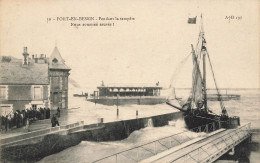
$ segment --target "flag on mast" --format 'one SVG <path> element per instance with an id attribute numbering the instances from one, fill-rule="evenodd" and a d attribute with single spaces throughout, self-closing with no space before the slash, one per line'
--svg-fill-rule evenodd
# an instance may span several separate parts
<path id="1" fill-rule="evenodd" d="M 196 24 L 196 20 L 197 16 L 193 18 L 188 18 L 188 24 Z"/>

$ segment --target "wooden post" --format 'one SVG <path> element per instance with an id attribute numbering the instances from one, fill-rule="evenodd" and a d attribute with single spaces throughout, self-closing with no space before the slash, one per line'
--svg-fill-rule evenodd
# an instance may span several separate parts
<path id="1" fill-rule="evenodd" d="M 118 97 L 119 95 L 117 93 L 117 118 L 119 115 L 118 102 Z"/>
<path id="2" fill-rule="evenodd" d="M 94 91 L 94 96 L 95 104 L 96 106 L 96 96 L 95 98 L 96 94 L 96 91 Z"/>

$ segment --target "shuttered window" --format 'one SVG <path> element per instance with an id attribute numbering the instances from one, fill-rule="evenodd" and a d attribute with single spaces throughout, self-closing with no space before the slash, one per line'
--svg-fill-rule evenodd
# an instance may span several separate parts
<path id="1" fill-rule="evenodd" d="M 42 92 L 42 86 L 33 86 L 32 90 L 33 88 L 32 92 L 33 98 L 35 100 L 41 100 L 42 98 L 43 93 Z"/>
<path id="2" fill-rule="evenodd" d="M 7 87 L 5 86 L 0 86 L 0 99 L 7 99 Z"/>

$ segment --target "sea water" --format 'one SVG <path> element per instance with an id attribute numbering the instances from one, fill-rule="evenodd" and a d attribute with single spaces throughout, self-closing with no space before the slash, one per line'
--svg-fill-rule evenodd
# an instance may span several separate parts
<path id="1" fill-rule="evenodd" d="M 149 142 L 165 137 L 179 133 L 187 131 L 185 134 L 189 134 L 189 137 L 196 138 L 194 137 L 205 136 L 195 133 L 186 130 L 184 121 L 180 120 L 176 121 L 174 120 L 168 123 L 169 125 L 161 127 L 153 127 L 153 125 L 148 119 L 147 127 L 136 131 L 130 134 L 128 138 L 119 141 L 103 142 L 97 142 L 83 141 L 78 145 L 71 147 L 60 152 L 43 158 L 40 162 L 91 162 L 93 161 L 133 147 L 144 143 Z M 260 90 L 255 90 L 252 89 L 248 90 L 229 90 L 228 94 L 241 94 L 241 100 L 236 100 L 224 101 L 225 106 L 228 112 L 229 116 L 240 116 L 241 125 L 247 123 L 251 123 L 251 128 L 256 130 L 260 128 Z M 90 119 L 92 118 L 93 120 L 99 116 L 104 112 L 114 118 L 109 119 L 112 121 L 116 116 L 110 110 L 115 110 L 115 106 L 103 106 L 99 105 L 95 107 L 92 103 L 86 102 L 82 102 L 85 104 L 81 107 L 88 106 L 84 109 L 86 110 L 78 109 L 78 115 L 87 114 Z M 160 112 L 161 109 L 164 112 L 170 112 L 171 108 L 164 104 L 160 104 L 153 106 L 142 106 L 136 105 L 120 107 L 121 111 L 120 114 L 134 114 L 131 116 L 135 116 L 135 111 L 137 108 L 141 110 L 141 114 L 146 114 L 148 117 L 151 113 L 149 112 Z M 255 137 L 253 134 L 253 140 L 252 147 L 248 148 L 251 149 L 249 157 L 250 162 L 255 162 L 257 163 L 260 158 L 259 145 L 260 141 L 259 138 L 259 134 L 255 134 Z M 222 111 L 219 108 L 219 102 L 215 102 L 209 101 L 208 105 L 214 113 L 219 113 Z M 127 116 L 122 115 L 121 119 L 127 118 Z M 81 118 L 86 119 L 83 115 Z"/>

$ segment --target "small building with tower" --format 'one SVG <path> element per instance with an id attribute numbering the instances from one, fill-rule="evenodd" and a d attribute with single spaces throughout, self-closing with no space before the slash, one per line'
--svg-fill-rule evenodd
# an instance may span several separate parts
<path id="1" fill-rule="evenodd" d="M 51 105 L 53 109 L 57 109 L 58 107 L 61 109 L 67 109 L 68 107 L 68 79 L 70 74 L 69 71 L 71 70 L 65 63 L 64 59 L 62 58 L 60 53 L 57 47 L 55 47 L 49 59 L 49 68 L 50 88 L 50 97 Z"/>
<path id="2" fill-rule="evenodd" d="M 19 59 L 9 56 L 2 56 L 0 63 L 1 68 L 0 71 L 0 113 L 5 112 L 7 113 L 13 110 L 22 110 L 27 108 L 31 108 L 48 107 L 51 109 L 57 109 L 58 107 L 61 109 L 68 109 L 68 80 L 70 68 L 66 65 L 57 47 L 55 47 L 50 57 L 48 58 L 43 54 L 38 55 L 36 54 L 32 54 L 31 57 L 27 51 L 27 47 L 24 47 L 24 52 L 22 53 L 23 59 Z"/>
<path id="3" fill-rule="evenodd" d="M 50 105 L 51 109 L 57 109 L 58 107 L 61 109 L 67 109 L 68 107 L 68 84 L 69 72 L 71 69 L 65 64 L 65 60 L 62 57 L 56 45 L 55 47 L 51 54 L 49 58 L 46 58 L 46 55 L 42 54 L 39 55 L 35 54 L 32 55 L 32 59 L 34 63 L 41 64 L 48 64 L 49 68 L 49 72 L 50 90 Z"/>

